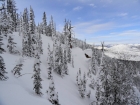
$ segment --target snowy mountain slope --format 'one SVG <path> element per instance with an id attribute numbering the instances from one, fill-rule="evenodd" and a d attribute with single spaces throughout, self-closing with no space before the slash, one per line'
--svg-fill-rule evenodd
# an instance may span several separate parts
<path id="1" fill-rule="evenodd" d="M 125 59 L 130 60 L 136 61 L 140 61 L 140 50 L 139 46 L 140 46 L 139 44 L 133 45 L 135 44 L 116 44 L 118 45 L 113 45 L 110 47 L 109 48 L 105 47 L 105 54 L 110 57 L 113 58 L 120 58 L 124 57 L 125 54 Z M 100 49 L 102 48 L 99 46 L 95 48 Z"/>
<path id="2" fill-rule="evenodd" d="M 24 75 L 18 78 L 16 78 L 11 72 L 11 71 L 15 66 L 17 64 L 17 60 L 22 56 L 9 54 L 7 49 L 6 47 L 7 45 L 7 39 L 5 38 L 3 42 L 4 42 L 4 46 L 3 47 L 7 52 L 1 55 L 4 59 L 6 66 L 6 71 L 8 72 L 7 76 L 10 78 L 6 81 L 0 81 L 0 105 L 27 105 L 50 105 L 52 104 L 48 101 L 47 96 L 46 90 L 48 90 L 49 86 L 49 81 L 47 78 L 48 73 L 47 75 L 48 68 L 47 63 L 48 49 L 47 51 L 48 46 L 48 42 L 50 45 L 52 50 L 53 43 L 50 37 L 48 37 L 44 35 L 42 35 L 43 47 L 43 55 L 41 55 L 41 78 L 43 79 L 42 84 L 43 89 L 41 90 L 44 95 L 41 97 L 37 96 L 34 92 L 33 87 L 33 79 L 31 78 L 33 74 L 33 70 L 34 58 L 24 57 L 23 69 L 20 73 Z M 72 55 L 74 58 L 74 69 L 69 63 L 68 66 L 69 70 L 69 74 L 62 78 L 62 77 L 57 74 L 58 73 L 53 72 L 54 81 L 56 90 L 57 93 L 58 91 L 59 100 L 61 105 L 89 105 L 94 100 L 94 94 L 92 94 L 90 99 L 86 97 L 85 99 L 80 98 L 79 92 L 78 91 L 78 87 L 76 81 L 76 76 L 79 69 L 80 67 L 81 69 L 82 75 L 82 79 L 83 77 L 84 72 L 87 73 L 90 60 L 85 57 L 84 52 L 82 49 L 78 48 L 73 48 L 72 51 Z M 17 44 L 16 43 L 17 49 L 17 50 L 21 52 L 22 48 L 22 40 L 21 36 L 18 35 L 18 33 L 14 33 L 12 36 Z M 94 91 L 88 86 L 90 82 L 91 78 L 88 78 L 87 85 L 87 91 L 91 90 L 91 93 L 92 93 L 96 92 Z"/>

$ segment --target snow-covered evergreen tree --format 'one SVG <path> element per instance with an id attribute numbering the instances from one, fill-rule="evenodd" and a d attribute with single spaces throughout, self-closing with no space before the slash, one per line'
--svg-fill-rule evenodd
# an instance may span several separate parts
<path id="1" fill-rule="evenodd" d="M 78 83 L 79 75 L 77 71 L 77 74 L 76 79 L 78 85 Z"/>
<path id="2" fill-rule="evenodd" d="M 86 85 L 87 81 L 86 77 L 86 73 L 84 73 L 83 78 L 83 88 L 85 92 L 86 90 Z"/>
<path id="3" fill-rule="evenodd" d="M 68 76 L 69 72 L 67 62 L 66 50 L 64 50 L 64 66 L 65 74 L 67 74 Z"/>
<path id="4" fill-rule="evenodd" d="M 35 55 L 34 69 L 34 75 L 31 77 L 34 78 L 34 83 L 33 81 L 34 86 L 33 91 L 34 89 L 36 94 L 41 96 L 42 94 L 41 90 L 42 88 L 42 83 L 41 85 L 42 78 L 41 80 L 40 74 L 41 68 L 40 70 L 40 65 L 41 61 L 40 63 L 40 57 L 38 53 L 38 51 L 36 57 Z"/>
<path id="5" fill-rule="evenodd" d="M 83 80 L 82 82 L 81 76 L 79 76 L 78 83 L 78 87 L 79 93 L 81 97 L 81 98 L 85 98 L 85 93 L 83 85 Z"/>
<path id="6" fill-rule="evenodd" d="M 73 69 L 74 67 L 74 59 L 72 55 L 71 62 Z"/>
<path id="7" fill-rule="evenodd" d="M 7 0 L 7 13 L 11 15 L 12 16 L 10 16 L 13 22 L 12 24 L 13 30 L 11 31 L 16 31 L 17 24 L 16 21 L 17 23 L 16 18 L 16 12 L 17 8 L 16 10 L 16 4 L 14 0 Z"/>
<path id="8" fill-rule="evenodd" d="M 94 75 L 96 75 L 97 70 L 97 66 L 96 55 L 96 51 L 93 47 L 92 49 L 92 53 L 91 64 L 91 70 Z"/>
<path id="9" fill-rule="evenodd" d="M 7 14 L 5 9 L 2 13 L 0 13 L 1 16 L 0 21 L 1 30 L 1 34 L 7 37 L 8 34 L 12 34 L 13 30 L 13 25 L 12 27 L 13 19 L 12 21 L 11 16 L 8 12 Z"/>
<path id="10" fill-rule="evenodd" d="M 3 39 L 2 35 L 0 35 L 0 53 L 1 55 L 4 51 L 5 52 L 4 48 L 2 48 L 3 42 L 2 43 Z"/>
<path id="11" fill-rule="evenodd" d="M 33 57 L 35 56 L 36 45 L 37 43 L 37 38 L 35 32 L 35 24 L 34 17 L 35 19 L 34 12 L 31 6 L 30 7 L 30 20 L 29 29 L 30 35 L 29 39 L 30 41 L 29 42 L 31 43 L 30 52 L 30 56 Z"/>
<path id="12" fill-rule="evenodd" d="M 64 64 L 63 51 L 60 43 L 59 48 L 59 67 L 57 73 L 58 71 L 58 75 L 59 74 L 63 77 L 65 73 L 64 66 Z"/>
<path id="13" fill-rule="evenodd" d="M 48 96 L 48 100 L 54 105 L 60 105 L 59 102 L 58 97 L 58 93 L 55 92 L 55 87 L 53 78 L 51 78 L 48 91 L 47 92 Z"/>
<path id="14" fill-rule="evenodd" d="M 17 43 L 13 42 L 13 38 L 10 36 L 9 36 L 7 48 L 8 48 L 10 53 L 13 54 L 17 53 L 15 51 L 15 46 L 16 48 L 15 44 Z"/>
<path id="15" fill-rule="evenodd" d="M 22 55 L 26 56 L 30 56 L 30 50 L 31 44 L 30 40 L 31 42 L 29 31 L 29 22 L 28 24 L 29 18 L 28 10 L 26 7 L 24 10 L 23 16 L 21 16 L 20 23 L 20 32 L 21 30 L 20 34 L 22 34 Z"/>
<path id="16" fill-rule="evenodd" d="M 5 70 L 5 68 L 6 70 L 4 60 L 0 54 L 0 80 L 6 80 L 8 77 L 4 75 L 7 73 Z M 2 43 L 3 39 L 1 32 L 1 29 L 0 32 L 0 53 L 1 55 L 4 51 L 5 52 L 4 48 L 2 48 L 3 42 Z"/>
<path id="17" fill-rule="evenodd" d="M 43 24 L 42 22 L 43 26 L 43 35 L 44 33 L 47 37 L 47 24 L 46 13 L 44 11 L 43 16 Z"/>
<path id="18" fill-rule="evenodd" d="M 23 64 L 17 64 L 12 71 L 13 74 L 16 75 L 20 76 L 21 74 L 21 72 L 20 72 L 22 69 Z"/>
<path id="19" fill-rule="evenodd" d="M 5 69 L 5 64 L 3 59 L 0 55 L 0 80 L 4 80 L 8 79 L 8 77 L 4 75 L 8 72 L 5 71 L 6 67 Z"/>
<path id="20" fill-rule="evenodd" d="M 102 56 L 100 70 L 102 71 L 100 71 L 97 83 L 96 95 L 97 103 L 96 105 L 138 105 L 139 103 L 138 97 L 135 95 L 133 85 L 132 79 L 133 77 L 133 73 L 129 70 L 127 70 L 125 63 L 122 61 L 114 60 L 108 61 L 105 57 L 103 52 L 104 52 L 103 46 L 102 48 Z"/>
<path id="21" fill-rule="evenodd" d="M 48 79 L 51 79 L 52 77 L 53 65 L 53 54 L 51 50 L 50 52 L 50 45 L 48 43 L 48 67 L 49 65 L 48 70 Z"/>
<path id="22" fill-rule="evenodd" d="M 55 67 L 54 69 L 57 73 L 59 70 L 59 60 L 60 62 L 59 53 L 59 48 L 56 44 L 54 53 L 55 59 Z"/>

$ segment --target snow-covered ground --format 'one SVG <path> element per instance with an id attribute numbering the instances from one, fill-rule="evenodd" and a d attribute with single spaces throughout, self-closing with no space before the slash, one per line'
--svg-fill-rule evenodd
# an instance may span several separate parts
<path id="1" fill-rule="evenodd" d="M 7 40 L 5 37 L 3 41 L 4 42 L 4 46 L 3 47 L 6 51 L 2 56 L 6 65 L 6 71 L 8 72 L 7 76 L 10 78 L 6 81 L 0 81 L 0 105 L 52 105 L 48 100 L 46 91 L 48 90 L 49 86 L 49 81 L 47 78 L 48 68 L 47 64 L 48 50 L 48 44 L 50 44 L 52 50 L 53 43 L 51 38 L 44 35 L 42 35 L 43 47 L 43 55 L 41 55 L 41 78 L 43 79 L 42 84 L 43 89 L 41 90 L 43 94 L 41 97 L 36 95 L 33 89 L 33 81 L 32 77 L 33 73 L 34 58 L 24 57 L 23 69 L 21 72 L 21 74 L 26 74 L 22 76 L 18 78 L 16 78 L 11 72 L 11 70 L 16 66 L 18 59 L 22 56 L 9 54 L 7 48 Z M 71 64 L 68 64 L 69 71 L 69 75 L 67 75 L 63 78 L 57 74 L 58 73 L 53 72 L 54 81 L 56 90 L 58 93 L 60 105 L 89 105 L 94 99 L 95 101 L 95 91 L 89 87 L 89 83 L 90 83 L 92 78 L 96 79 L 98 77 L 87 78 L 87 93 L 90 89 L 91 91 L 91 97 L 82 99 L 79 94 L 78 87 L 76 81 L 77 72 L 79 71 L 79 68 L 81 68 L 82 74 L 82 79 L 83 77 L 84 72 L 87 73 L 90 66 L 90 58 L 85 58 L 85 53 L 91 56 L 91 49 L 87 49 L 84 51 L 81 49 L 77 47 L 72 49 L 72 55 L 74 59 L 74 69 Z M 133 47 L 130 45 L 118 45 L 107 48 L 106 49 L 105 54 L 110 57 L 114 57 L 118 58 L 117 51 L 123 54 L 134 55 L 130 58 L 133 60 L 140 60 L 140 49 Z M 16 42 L 17 50 L 21 52 L 22 48 L 22 37 L 17 34 L 19 33 L 15 33 L 11 36 L 14 38 L 14 42 Z M 135 58 L 133 57 L 136 56 Z"/>
<path id="2" fill-rule="evenodd" d="M 48 90 L 49 86 L 49 81 L 47 78 L 47 73 L 48 69 L 47 64 L 47 54 L 48 42 L 50 45 L 52 50 L 53 43 L 51 38 L 44 35 L 42 35 L 43 45 L 43 55 L 41 55 L 41 78 L 43 79 L 42 84 L 43 89 L 41 90 L 43 94 L 41 97 L 36 95 L 33 89 L 33 79 L 31 78 L 33 74 L 33 70 L 34 60 L 36 59 L 32 58 L 24 57 L 23 69 L 20 74 L 30 73 L 17 78 L 11 73 L 11 71 L 15 66 L 17 63 L 17 61 L 20 57 L 21 56 L 9 54 L 6 45 L 7 47 L 7 40 L 6 38 L 3 40 L 4 44 L 3 48 L 6 49 L 7 53 L 6 51 L 2 56 L 6 65 L 6 71 L 8 72 L 7 76 L 10 78 L 6 81 L 0 81 L 0 105 L 52 105 L 48 100 L 46 90 Z M 80 67 L 82 72 L 82 77 L 83 79 L 83 74 L 88 72 L 89 62 L 90 64 L 90 59 L 86 58 L 84 54 L 85 53 L 82 49 L 78 48 L 73 48 L 72 51 L 72 55 L 74 59 L 74 69 L 69 63 L 68 65 L 69 71 L 69 75 L 67 75 L 63 78 L 54 72 L 53 73 L 54 80 L 56 91 L 57 93 L 58 91 L 59 101 L 61 105 L 89 105 L 95 98 L 93 93 L 94 93 L 93 89 L 92 89 L 88 86 L 91 80 L 92 79 L 87 77 L 88 80 L 87 83 L 87 91 L 91 90 L 91 95 L 90 99 L 86 97 L 87 98 L 82 99 L 79 94 L 78 89 L 78 87 L 76 81 L 76 77 L 77 73 Z M 17 49 L 21 52 L 22 48 L 22 37 L 17 34 L 19 33 L 14 33 L 12 37 L 14 38 L 14 42 L 16 42 Z"/>
<path id="3" fill-rule="evenodd" d="M 123 58 L 128 60 L 139 61 L 140 61 L 140 45 L 138 44 L 120 44 L 116 45 L 113 45 L 110 47 L 109 48 L 105 47 L 105 54 L 110 57 L 113 58 L 119 58 L 123 59 Z M 99 47 L 98 45 L 97 49 L 101 49 L 100 45 Z"/>

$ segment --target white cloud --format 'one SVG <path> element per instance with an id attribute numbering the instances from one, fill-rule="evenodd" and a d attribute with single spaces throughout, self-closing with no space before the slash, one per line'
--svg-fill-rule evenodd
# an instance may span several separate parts
<path id="1" fill-rule="evenodd" d="M 82 9 L 82 7 L 80 6 L 78 6 L 72 9 L 75 11 L 77 11 Z"/>
<path id="2" fill-rule="evenodd" d="M 128 30 L 126 31 L 125 31 L 121 33 L 117 34 L 120 36 L 130 36 L 128 37 L 132 36 L 132 37 L 136 36 L 140 36 L 140 31 L 134 30 Z"/>
<path id="3" fill-rule="evenodd" d="M 95 4 L 90 4 L 88 5 L 95 8 L 96 7 Z"/>
<path id="4" fill-rule="evenodd" d="M 123 17 L 128 15 L 128 13 L 121 13 L 117 15 Z"/>
<path id="5" fill-rule="evenodd" d="M 75 25 L 75 30 L 83 33 L 88 33 L 89 34 L 97 32 L 104 30 L 108 30 L 113 28 L 114 27 L 114 23 L 113 22 L 99 23 L 97 23 L 101 20 L 98 20 L 94 21 L 80 23 Z"/>
<path id="6" fill-rule="evenodd" d="M 88 40 L 88 42 L 93 43 L 93 42 L 97 44 L 100 44 L 101 41 L 105 41 L 106 44 L 113 44 L 128 43 L 128 44 L 135 43 L 139 43 L 140 33 L 140 31 L 136 30 L 125 30 L 127 31 L 118 32 L 120 33 L 117 32 L 111 33 L 107 35 L 103 35 L 93 36 Z"/>
<path id="7" fill-rule="evenodd" d="M 114 27 L 114 23 L 110 22 L 106 22 L 108 23 L 104 23 L 92 25 L 88 27 L 87 27 L 85 31 L 88 33 L 93 33 L 98 32 L 104 30 L 109 30 L 113 28 Z"/>

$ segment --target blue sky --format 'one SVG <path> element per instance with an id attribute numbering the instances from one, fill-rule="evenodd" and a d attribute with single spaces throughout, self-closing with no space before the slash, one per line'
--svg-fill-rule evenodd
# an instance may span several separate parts
<path id="1" fill-rule="evenodd" d="M 73 33 L 75 34 L 75 37 L 83 40 L 86 39 L 88 43 L 93 44 L 100 44 L 101 41 L 105 41 L 106 44 L 110 44 L 125 43 L 123 44 L 132 43 L 140 43 L 140 0 L 15 0 L 17 4 L 18 11 L 23 11 L 25 7 L 30 8 L 30 4 L 34 10 L 36 23 L 41 22 L 43 13 L 45 11 L 47 15 L 47 21 L 49 22 L 51 14 L 54 18 L 55 23 L 56 21 L 57 30 L 61 32 L 63 31 L 64 20 L 65 18 L 71 20 L 74 27 Z"/>

